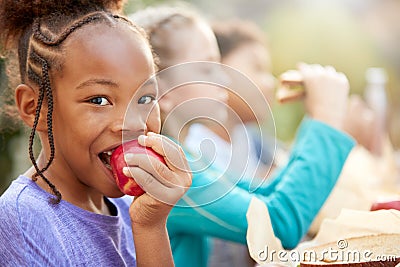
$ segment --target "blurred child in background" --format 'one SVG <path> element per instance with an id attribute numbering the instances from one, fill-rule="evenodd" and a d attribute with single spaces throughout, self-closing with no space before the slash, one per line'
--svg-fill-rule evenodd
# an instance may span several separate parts
<path id="1" fill-rule="evenodd" d="M 287 157 L 286 153 L 281 142 L 277 141 L 274 135 L 266 133 L 264 128 L 269 124 L 273 124 L 273 118 L 268 116 L 265 104 L 272 106 L 275 100 L 275 89 L 277 82 L 275 78 L 272 74 L 272 64 L 265 34 L 256 24 L 246 20 L 234 19 L 235 20 L 217 21 L 213 23 L 213 30 L 216 37 L 221 55 L 221 63 L 231 66 L 246 75 L 255 85 L 255 87 L 244 87 L 236 86 L 237 90 L 236 92 L 229 91 L 228 104 L 241 119 L 242 123 L 246 125 L 250 142 L 254 148 L 255 156 L 262 161 L 257 174 L 260 177 L 265 177 L 266 173 L 262 168 L 272 165 L 272 167 L 281 166 L 286 163 Z M 260 96 L 259 91 L 265 100 L 264 103 L 258 99 Z"/>
<path id="2" fill-rule="evenodd" d="M 349 87 L 346 77 L 331 67 L 302 64 L 297 70 L 302 74 L 307 95 L 304 100 L 307 116 L 301 126 L 287 165 L 275 173 L 274 177 L 250 193 L 250 179 L 241 179 L 243 174 L 233 172 L 229 169 L 225 172 L 213 164 L 204 169 L 194 171 L 193 185 L 168 218 L 168 228 L 176 266 L 187 266 L 187 261 L 193 266 L 206 266 L 209 250 L 207 237 L 212 236 L 245 244 L 247 227 L 246 213 L 252 197 L 256 197 L 262 200 L 268 208 L 271 221 L 262 222 L 266 227 L 270 226 L 285 248 L 294 248 L 307 232 L 310 224 L 332 189 L 339 175 L 345 160 L 354 143 L 352 139 L 341 131 L 347 105 L 347 98 Z M 191 164 L 192 171 L 196 167 L 192 158 L 199 159 L 198 148 L 202 139 L 197 140 L 196 146 L 186 141 L 193 135 L 199 137 L 199 131 L 213 141 L 214 136 L 218 136 L 215 130 L 215 118 L 222 126 L 225 118 L 224 113 L 226 97 L 220 87 L 214 85 L 177 83 L 177 81 L 188 81 L 187 76 L 201 74 L 204 81 L 213 80 L 215 75 L 223 76 L 212 69 L 192 69 L 185 71 L 185 64 L 176 65 L 180 63 L 199 61 L 220 61 L 220 55 L 217 43 L 211 27 L 199 16 L 185 9 L 166 7 L 151 7 L 131 15 L 130 19 L 144 27 L 148 34 L 154 51 L 159 56 L 160 78 L 160 105 L 163 121 L 162 133 L 168 135 L 182 143 Z M 196 115 L 202 117 L 201 124 L 193 128 Z M 238 182 L 234 184 L 227 177 L 236 175 Z M 170 76 L 164 74 L 181 68 L 181 70 Z M 194 64 L 186 64 L 189 68 L 193 66 L 202 66 L 201 62 Z M 216 154 L 220 147 L 216 146 Z M 203 62 L 204 67 L 210 66 Z"/>

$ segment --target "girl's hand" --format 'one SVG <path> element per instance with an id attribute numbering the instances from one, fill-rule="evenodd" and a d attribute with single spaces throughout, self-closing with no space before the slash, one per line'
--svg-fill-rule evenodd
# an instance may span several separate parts
<path id="1" fill-rule="evenodd" d="M 310 65 L 302 63 L 303 64 L 299 64 L 298 69 L 303 78 L 303 83 L 306 91 L 304 100 L 306 111 L 310 117 L 319 120 L 336 128 L 342 129 L 345 116 L 347 112 L 347 105 L 349 90 L 349 83 L 345 75 L 336 71 L 332 66 Z"/>
<path id="2" fill-rule="evenodd" d="M 150 147 L 164 158 L 167 164 L 167 166 L 154 157 L 143 154 L 129 154 L 125 155 L 125 160 L 129 167 L 124 169 L 124 174 L 131 177 L 134 177 L 136 182 L 141 186 L 146 193 L 136 198 L 130 208 L 130 213 L 133 224 L 137 224 L 148 227 L 158 224 L 165 224 L 168 215 L 173 206 L 185 193 L 191 185 L 192 177 L 190 169 L 183 151 L 178 145 L 166 137 L 161 135 L 149 132 L 146 136 L 139 136 L 138 141 L 140 145 Z"/>

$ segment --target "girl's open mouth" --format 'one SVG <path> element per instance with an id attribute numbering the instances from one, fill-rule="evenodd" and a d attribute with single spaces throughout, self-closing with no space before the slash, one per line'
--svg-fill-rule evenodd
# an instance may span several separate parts
<path id="1" fill-rule="evenodd" d="M 108 169 L 111 171 L 112 169 L 111 170 L 110 160 L 112 153 L 115 149 L 112 150 L 99 153 L 99 155 L 98 155 L 100 159 L 106 167 Z"/>

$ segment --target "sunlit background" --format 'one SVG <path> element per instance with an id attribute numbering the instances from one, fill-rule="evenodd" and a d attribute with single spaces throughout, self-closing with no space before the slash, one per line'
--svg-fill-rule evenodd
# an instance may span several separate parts
<path id="1" fill-rule="evenodd" d="M 400 111 L 400 51 L 398 42 L 400 35 L 400 1 L 394 0 L 253 0 L 249 1 L 241 0 L 194 0 L 185 2 L 190 4 L 209 20 L 227 19 L 235 17 L 254 21 L 264 30 L 269 42 L 273 66 L 273 74 L 277 76 L 286 70 L 295 68 L 297 62 L 318 63 L 325 65 L 331 65 L 348 76 L 351 87 L 351 93 L 362 95 L 366 86 L 365 71 L 371 67 L 380 67 L 386 71 L 388 78 L 386 89 L 388 101 L 388 128 L 393 145 L 396 149 L 400 149 L 400 120 L 397 115 Z M 27 139 L 27 130 L 18 128 L 3 130 L 0 136 L 0 195 L 12 180 L 29 166 Z M 295 130 L 304 114 L 301 103 L 282 105 L 275 104 L 273 108 L 278 138 L 286 142 L 290 143 L 294 136 Z M 125 8 L 126 14 L 147 6 L 160 3 L 174 3 L 174 1 L 136 1 L 131 0 Z M 6 88 L 7 80 L 5 76 L 4 63 L 1 62 L 0 86 L 2 92 Z M 2 129 L 11 123 L 1 116 L 0 121 Z"/>

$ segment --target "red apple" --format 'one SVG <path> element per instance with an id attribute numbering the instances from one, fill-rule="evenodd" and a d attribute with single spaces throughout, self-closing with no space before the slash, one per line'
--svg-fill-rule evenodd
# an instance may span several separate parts
<path id="1" fill-rule="evenodd" d="M 156 158 L 164 164 L 165 164 L 164 158 L 149 147 L 141 146 L 136 139 L 125 143 L 116 148 L 116 149 L 112 154 L 110 160 L 110 164 L 112 169 L 113 175 L 120 190 L 125 194 L 135 196 L 140 196 L 146 192 L 135 182 L 134 178 L 126 176 L 123 172 L 123 168 L 128 166 L 125 161 L 124 157 L 124 153 L 142 154 L 146 154 L 152 156 Z"/>
<path id="2" fill-rule="evenodd" d="M 394 201 L 378 202 L 373 203 L 370 209 L 372 211 L 384 209 L 393 209 L 400 210 L 400 200 L 392 200 Z"/>

